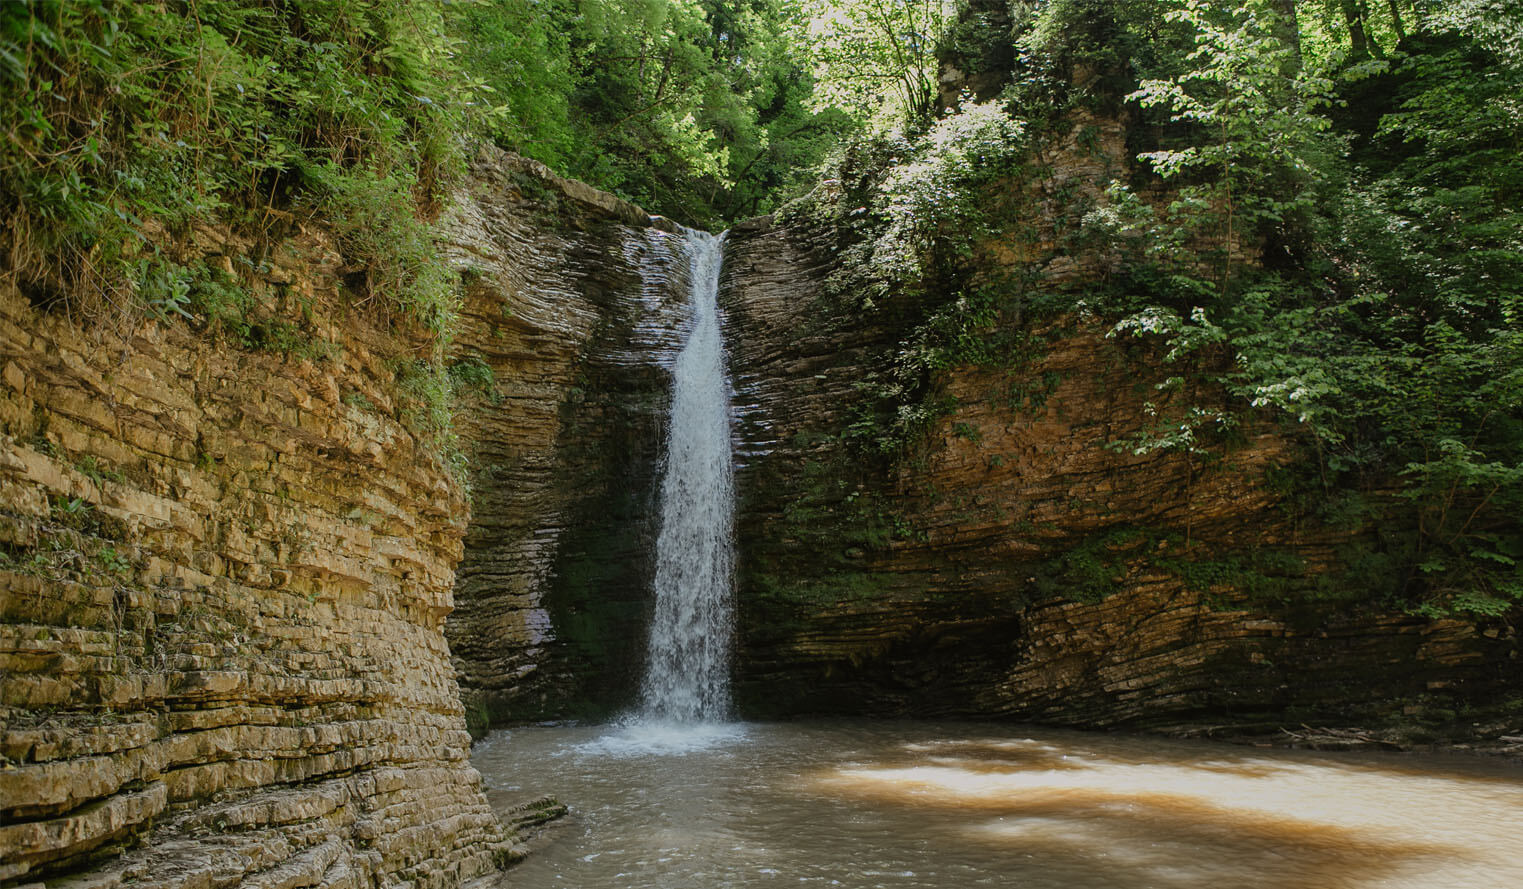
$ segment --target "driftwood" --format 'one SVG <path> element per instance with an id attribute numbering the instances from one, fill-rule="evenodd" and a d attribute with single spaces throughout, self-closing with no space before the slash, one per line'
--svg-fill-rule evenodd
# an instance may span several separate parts
<path id="1" fill-rule="evenodd" d="M 1283 728 L 1280 731 L 1283 736 L 1294 743 L 1318 747 L 1327 746 L 1346 747 L 1364 745 L 1371 745 L 1387 749 L 1403 749 L 1402 745 L 1387 739 L 1372 735 L 1368 732 L 1360 729 L 1314 728 L 1303 723 L 1300 731 Z"/>

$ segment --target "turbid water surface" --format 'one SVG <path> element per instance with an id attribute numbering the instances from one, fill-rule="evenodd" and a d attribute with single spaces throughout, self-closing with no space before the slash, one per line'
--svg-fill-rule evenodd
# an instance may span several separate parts
<path id="1" fill-rule="evenodd" d="M 569 817 L 551 827 L 530 859 L 508 873 L 507 886 L 534 887 L 704 889 L 795 886 L 1074 889 L 1504 889 L 1523 886 L 1523 768 L 1506 762 L 1430 756 L 1314 753 L 985 725 L 841 722 L 690 727 L 534 727 L 494 733 L 473 754 L 496 806 L 551 792 L 570 807 Z"/>

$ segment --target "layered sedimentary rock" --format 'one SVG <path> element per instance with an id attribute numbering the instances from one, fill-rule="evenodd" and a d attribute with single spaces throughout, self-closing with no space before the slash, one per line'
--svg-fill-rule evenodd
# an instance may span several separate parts
<path id="1" fill-rule="evenodd" d="M 1462 711 L 1494 728 L 1503 724 L 1519 665 L 1517 634 L 1506 621 L 1432 620 L 1380 609 L 1354 564 L 1369 529 L 1311 526 L 1285 509 L 1273 473 L 1304 458 L 1298 440 L 1269 415 L 1250 416 L 1208 456 L 1117 447 L 1145 430 L 1151 401 L 1166 414 L 1200 391 L 1168 393 L 1155 388 L 1173 372 L 1145 343 L 1107 336 L 1108 324 L 1073 314 L 1024 331 L 1026 350 L 1005 367 L 951 366 L 929 380 L 935 400 L 952 405 L 906 455 L 877 460 L 849 441 L 870 417 L 871 383 L 888 378 L 935 297 L 884 300 L 873 310 L 826 282 L 841 266 L 841 214 L 780 224 L 757 219 L 730 232 L 721 294 L 735 390 L 740 554 L 737 690 L 747 714 L 851 713 L 1007 717 L 1086 725 L 1263 727 L 1305 721 L 1453 725 Z M 647 614 L 656 463 L 660 460 L 670 360 L 685 315 L 682 256 L 637 208 L 569 185 L 527 162 L 485 154 L 476 165 L 474 198 L 454 223 L 450 256 L 470 286 L 458 355 L 475 355 L 493 369 L 497 398 L 474 401 L 461 428 L 480 465 L 450 635 L 469 703 L 481 722 L 609 713 L 633 701 Z M 1061 249 L 1055 221 L 1075 194 L 1095 195 L 1126 153 L 1120 122 L 1086 117 L 1045 149 L 1041 171 L 1000 198 L 1020 206 L 1016 229 L 983 243 L 981 261 L 1075 296 L 1107 269 L 1105 255 Z"/>
<path id="2" fill-rule="evenodd" d="M 1078 725 L 1260 728 L 1305 722 L 1415 725 L 1415 734 L 1456 728 L 1507 733 L 1520 717 L 1515 683 L 1523 671 L 1517 632 L 1507 620 L 1426 619 L 1375 605 L 1385 597 L 1355 566 L 1372 528 L 1331 528 L 1293 519 L 1273 474 L 1304 458 L 1293 431 L 1268 414 L 1249 416 L 1208 455 L 1124 446 L 1192 395 L 1158 385 L 1177 372 L 1143 343 L 1108 336 L 1109 324 L 1077 313 L 1025 330 L 1025 346 L 1004 367 L 954 366 L 930 375 L 931 400 L 947 406 L 904 454 L 876 459 L 862 448 L 862 430 L 873 425 L 871 383 L 892 378 L 926 311 L 889 300 L 869 309 L 829 280 L 840 266 L 841 223 L 803 217 L 787 225 L 755 220 L 731 233 L 724 297 L 741 416 L 739 698 L 750 714 L 843 713 L 1017 718 Z M 1038 287 L 1063 288 L 1079 300 L 1086 281 L 1103 272 L 1104 256 L 1064 252 L 1051 234 L 1058 194 L 1096 188 L 1125 149 L 1116 123 L 1093 122 L 1097 152 L 1059 144 L 1047 154 L 1043 180 L 1014 186 L 1015 200 L 1025 200 L 1035 236 L 995 238 L 980 248 L 986 266 L 1027 269 Z"/>
<path id="3" fill-rule="evenodd" d="M 284 243 L 246 283 L 303 342 L 281 354 L 238 346 L 194 325 L 138 320 L 83 328 L 10 288 L 0 294 L 0 503 L 0 700 L 5 718 L 0 740 L 0 881 L 58 880 L 155 885 L 455 886 L 491 872 L 516 849 L 486 804 L 469 753 L 461 686 L 475 718 L 517 719 L 576 708 L 607 713 L 630 700 L 644 641 L 654 489 L 674 352 L 685 320 L 687 260 L 671 225 L 533 162 L 488 149 L 474 160 L 466 189 L 440 223 L 450 236 L 440 259 L 458 270 L 466 298 L 452 360 L 493 372 L 457 414 L 460 443 L 473 459 L 474 516 L 439 447 L 409 430 L 402 377 L 431 344 L 355 311 L 336 251 L 316 232 Z M 199 230 L 189 250 L 213 269 L 258 251 L 223 231 Z"/>
<path id="4" fill-rule="evenodd" d="M 688 310 L 684 293 L 688 262 L 674 227 L 608 195 L 555 176 L 534 162 L 487 151 L 474 166 L 470 197 L 449 222 L 449 257 L 468 283 L 456 353 L 482 361 L 494 371 L 494 393 L 468 403 L 459 426 L 475 464 L 474 512 L 448 630 L 469 707 L 478 724 L 573 714 L 604 715 L 633 700 L 648 615 L 656 479 L 669 395 L 670 366 Z"/>
<path id="5" fill-rule="evenodd" d="M 110 319 L 82 328 L 62 312 L 38 308 L 12 285 L 0 289 L 0 812 L 0 883 L 46 881 L 49 885 L 453 887 L 495 871 L 513 847 L 482 795 L 443 630 L 468 510 L 442 462 L 396 419 L 397 363 L 424 346 L 347 308 L 337 255 L 319 235 L 287 241 L 248 285 L 304 323 L 314 359 L 241 348 L 180 323 Z M 200 231 L 193 248 L 213 266 L 253 251 L 222 232 Z"/>
<path id="6" fill-rule="evenodd" d="M 1137 455 L 1116 446 L 1144 430 L 1148 401 L 1171 407 L 1155 386 L 1172 372 L 1145 344 L 1106 336 L 1107 324 L 1072 316 L 1030 330 L 1026 354 L 1006 368 L 952 366 L 931 380 L 937 400 L 954 404 L 907 456 L 876 460 L 848 441 L 871 399 L 862 384 L 888 377 L 927 306 L 892 298 L 870 311 L 826 282 L 840 266 L 840 224 L 804 219 L 783 226 L 757 219 L 730 232 L 721 297 L 735 391 L 740 555 L 737 690 L 747 714 L 852 713 L 1006 717 L 1085 725 L 1261 727 L 1306 721 L 1452 725 L 1460 712 L 1506 721 L 1509 683 L 1518 675 L 1518 638 L 1508 623 L 1429 620 L 1377 608 L 1350 561 L 1363 531 L 1308 526 L 1285 511 L 1271 474 L 1303 456 L 1271 415 L 1250 417 L 1210 460 L 1164 449 Z M 682 257 L 637 208 L 573 188 L 525 161 L 486 155 L 477 163 L 475 196 L 455 223 L 451 258 L 470 285 L 458 354 L 477 356 L 493 369 L 497 398 L 473 401 L 461 428 L 480 465 L 450 635 L 469 703 L 482 722 L 610 713 L 633 700 L 646 622 L 656 467 L 660 457 L 670 358 L 685 316 Z M 1062 211 L 1060 196 L 1097 188 L 1125 152 L 1119 123 L 1086 119 L 1050 150 L 1044 175 L 1015 193 L 1037 224 L 983 245 L 986 263 L 1031 266 L 1040 285 L 1078 292 L 1105 269 L 1105 256 L 1059 250 L 1051 219 Z"/>

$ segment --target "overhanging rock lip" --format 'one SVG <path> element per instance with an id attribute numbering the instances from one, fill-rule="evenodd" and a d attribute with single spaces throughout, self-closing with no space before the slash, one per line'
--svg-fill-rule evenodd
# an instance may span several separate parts
<path id="1" fill-rule="evenodd" d="M 657 223 L 657 219 L 670 224 L 668 220 L 653 216 L 637 205 L 580 181 L 559 175 L 542 162 L 483 143 L 479 150 L 478 161 L 536 178 L 566 197 L 624 224 L 641 227 L 654 227 L 669 231 L 674 230 Z"/>
<path id="2" fill-rule="evenodd" d="M 774 215 L 764 215 L 744 219 L 736 222 L 731 226 L 730 231 L 737 232 L 754 232 L 763 233 L 774 230 L 776 226 Z"/>

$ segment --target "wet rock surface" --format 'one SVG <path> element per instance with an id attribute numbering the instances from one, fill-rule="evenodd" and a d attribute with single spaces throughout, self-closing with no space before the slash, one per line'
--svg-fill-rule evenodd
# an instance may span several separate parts
<path id="1" fill-rule="evenodd" d="M 643 654 L 656 515 L 656 470 L 664 440 L 671 367 L 687 317 L 687 259 L 672 225 L 603 193 L 561 180 L 515 156 L 486 151 L 473 166 L 471 196 L 449 222 L 448 260 L 461 269 L 468 287 L 456 355 L 478 357 L 494 371 L 494 393 L 468 403 L 459 425 L 476 467 L 473 513 L 447 631 L 475 725 L 577 715 L 604 716 L 633 701 Z"/>
<path id="2" fill-rule="evenodd" d="M 844 440 L 863 415 L 863 381 L 885 376 L 926 307 L 892 300 L 867 313 L 825 281 L 839 266 L 839 232 L 815 221 L 737 223 L 728 237 L 720 300 L 734 391 L 739 497 L 737 693 L 746 715 L 852 714 L 995 717 L 1091 726 L 1151 726 L 1193 733 L 1271 732 L 1306 721 L 1327 725 L 1403 723 L 1414 740 L 1445 734 L 1472 712 L 1480 734 L 1512 733 L 1506 695 L 1519 667 L 1517 633 L 1505 622 L 1436 621 L 1382 609 L 1345 561 L 1363 531 L 1309 526 L 1290 518 L 1268 474 L 1303 457 L 1271 416 L 1250 417 L 1220 458 L 1206 465 L 1165 450 L 1139 456 L 1108 445 L 1137 434 L 1168 370 L 1143 345 L 1108 337 L 1105 323 L 1062 318 L 1036 331 L 1029 354 L 1008 368 L 951 367 L 932 382 L 957 408 L 938 418 L 915 453 L 897 461 L 870 458 Z M 465 427 L 483 464 L 450 633 L 467 697 L 484 722 L 610 715 L 634 700 L 645 634 L 655 503 L 671 355 L 680 339 L 684 266 L 663 234 L 636 224 L 638 214 L 553 196 L 547 218 L 543 188 L 512 164 L 484 158 L 473 212 L 459 224 L 451 256 L 472 278 L 460 351 L 480 354 L 494 369 L 501 402 L 473 404 Z M 1097 120 L 1100 154 L 1061 144 L 1047 181 L 1027 187 L 1034 212 L 1052 213 L 1065 182 L 1098 182 L 1124 148 L 1120 127 Z M 1035 243 L 1001 239 L 987 249 L 995 263 L 1040 263 L 1040 280 L 1072 290 L 1103 270 L 1104 257 L 1067 255 L 1040 231 Z"/>

